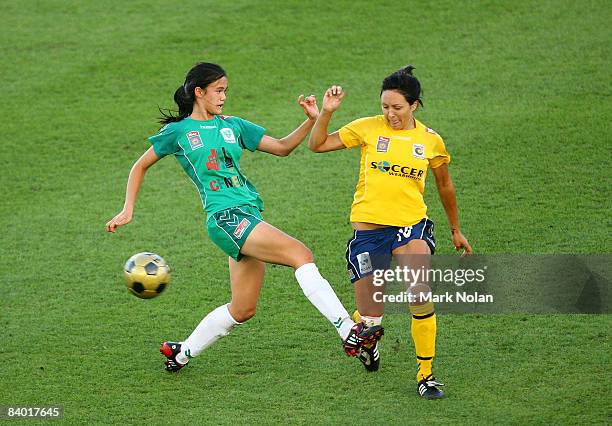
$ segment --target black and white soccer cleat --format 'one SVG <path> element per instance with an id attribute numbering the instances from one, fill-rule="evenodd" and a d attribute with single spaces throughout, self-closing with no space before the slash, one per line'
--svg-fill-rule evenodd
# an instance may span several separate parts
<path id="1" fill-rule="evenodd" d="M 181 352 L 181 344 L 177 342 L 162 342 L 160 349 L 160 353 L 166 357 L 167 359 L 164 364 L 165 364 L 165 369 L 170 372 L 176 372 L 183 368 L 187 363 L 184 364 L 180 363 L 176 360 L 176 356 Z"/>
<path id="2" fill-rule="evenodd" d="M 368 345 L 362 345 L 360 352 L 357 358 L 361 361 L 367 371 L 371 372 L 378 371 L 380 364 L 380 355 L 378 349 L 378 341 L 375 341 L 374 344 Z"/>
<path id="3" fill-rule="evenodd" d="M 438 399 L 444 397 L 444 392 L 439 389 L 438 386 L 444 386 L 444 384 L 437 382 L 431 374 L 417 383 L 417 393 L 422 397 L 428 399 Z"/>

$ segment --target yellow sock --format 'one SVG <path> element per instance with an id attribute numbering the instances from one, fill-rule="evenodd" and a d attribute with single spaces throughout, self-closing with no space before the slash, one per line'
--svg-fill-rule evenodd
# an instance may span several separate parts
<path id="1" fill-rule="evenodd" d="M 417 359 L 418 366 L 417 377 L 417 382 L 422 380 L 432 374 L 432 365 L 433 359 L 425 360 L 421 360 Z"/>
<path id="2" fill-rule="evenodd" d="M 432 363 L 435 355 L 436 325 L 436 316 L 433 310 L 433 303 L 427 303 L 429 304 L 411 307 L 412 314 L 411 329 L 411 333 L 415 346 L 415 350 L 417 359 L 417 363 L 419 367 L 417 374 L 417 382 L 432 374 Z"/>

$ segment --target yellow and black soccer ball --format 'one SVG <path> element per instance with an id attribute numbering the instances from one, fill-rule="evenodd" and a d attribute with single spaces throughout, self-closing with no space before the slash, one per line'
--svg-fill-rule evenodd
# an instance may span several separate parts
<path id="1" fill-rule="evenodd" d="M 162 257 L 154 253 L 146 252 L 136 254 L 129 258 L 125 265 L 124 272 L 127 287 L 130 293 L 140 298 L 147 299 L 156 297 L 166 289 L 170 280 L 170 271 L 169 267 Z"/>

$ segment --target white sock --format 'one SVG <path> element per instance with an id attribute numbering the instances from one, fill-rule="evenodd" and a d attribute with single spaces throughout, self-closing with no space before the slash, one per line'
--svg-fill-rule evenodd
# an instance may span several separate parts
<path id="1" fill-rule="evenodd" d="M 305 295 L 318 310 L 324 316 L 334 325 L 343 341 L 347 338 L 354 323 L 331 287 L 328 281 L 323 278 L 319 272 L 317 266 L 313 263 L 308 263 L 296 269 L 295 274 L 297 280 Z"/>
<path id="2" fill-rule="evenodd" d="M 229 334 L 230 330 L 241 323 L 237 322 L 231 315 L 229 311 L 229 303 L 218 307 L 203 318 L 196 328 L 186 340 L 182 342 L 181 353 L 177 355 L 176 360 L 183 364 L 188 362 L 189 358 L 197 356 L 204 350 L 221 338 Z"/>

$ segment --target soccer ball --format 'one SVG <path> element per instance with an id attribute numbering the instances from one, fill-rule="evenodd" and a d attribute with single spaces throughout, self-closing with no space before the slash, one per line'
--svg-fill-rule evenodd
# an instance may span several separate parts
<path id="1" fill-rule="evenodd" d="M 169 267 L 161 256 L 147 251 L 142 253 L 138 253 L 129 258 L 125 265 L 124 270 L 126 285 L 130 293 L 140 298 L 147 299 L 154 298 L 164 291 L 169 283 L 170 277 L 170 271 Z"/>

